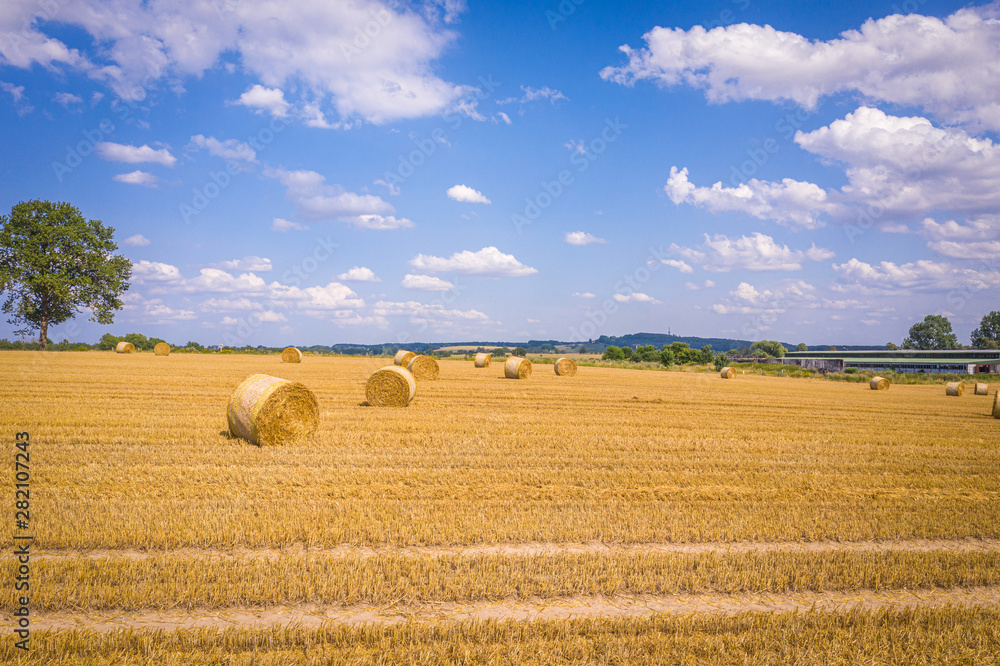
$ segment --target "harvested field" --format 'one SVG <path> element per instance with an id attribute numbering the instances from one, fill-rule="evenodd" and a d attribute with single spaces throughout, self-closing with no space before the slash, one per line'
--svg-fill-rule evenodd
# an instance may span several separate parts
<path id="1" fill-rule="evenodd" d="M 388 359 L 310 357 L 310 363 L 277 365 L 283 378 L 302 383 L 315 393 L 321 411 L 317 433 L 303 442 L 262 448 L 227 435 L 226 405 L 235 386 L 252 373 L 277 373 L 273 357 L 229 355 L 134 356 L 125 375 L 114 353 L 0 353 L 0 422 L 5 433 L 31 433 L 33 546 L 33 653 L 22 663 L 75 663 L 114 654 L 165 664 L 202 664 L 232 652 L 232 663 L 281 664 L 307 650 L 314 663 L 360 660 L 495 663 L 590 661 L 694 663 L 690 654 L 714 664 L 750 654 L 752 663 L 995 662 L 1000 629 L 1000 435 L 984 401 L 948 398 L 941 385 L 900 385 L 876 393 L 864 384 L 748 375 L 720 384 L 718 373 L 674 373 L 582 367 L 572 383 L 548 371 L 514 383 L 465 361 L 440 361 L 440 381 L 421 384 L 420 398 L 400 413 L 366 407 L 365 383 Z M 12 641 L 4 637 L 0 661 L 14 661 Z M 12 580 L 14 558 L 4 559 L 0 575 Z M 0 607 L 13 612 L 11 594 Z"/>

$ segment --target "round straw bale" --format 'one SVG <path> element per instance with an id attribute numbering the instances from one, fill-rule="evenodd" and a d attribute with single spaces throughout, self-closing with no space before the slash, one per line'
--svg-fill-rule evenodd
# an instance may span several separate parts
<path id="1" fill-rule="evenodd" d="M 154 352 L 156 356 L 166 356 L 170 354 L 171 348 L 169 344 L 164 342 L 161 342 L 156 344 L 154 348 Z"/>
<path id="2" fill-rule="evenodd" d="M 735 378 L 736 374 L 734 369 L 730 367 L 723 367 L 721 371 L 721 378 L 726 379 L 731 379 Z"/>
<path id="3" fill-rule="evenodd" d="M 383 367 L 371 375 L 366 385 L 366 397 L 369 404 L 373 406 L 386 407 L 406 407 L 414 396 L 416 389 L 416 383 L 411 373 L 406 369 L 393 365 Z"/>
<path id="4" fill-rule="evenodd" d="M 567 358 L 559 358 L 554 366 L 555 374 L 561 376 L 574 376 L 577 372 L 577 365 L 574 360 Z"/>
<path id="5" fill-rule="evenodd" d="M 476 353 L 474 364 L 476 368 L 481 368 L 490 367 L 492 360 L 492 355 L 489 353 Z"/>
<path id="6" fill-rule="evenodd" d="M 871 379 L 870 386 L 871 390 L 888 390 L 890 387 L 890 382 L 889 380 L 879 376 L 876 376 Z"/>
<path id="7" fill-rule="evenodd" d="M 411 359 L 407 368 L 412 376 L 418 380 L 430 380 L 437 379 L 439 375 L 439 366 L 437 360 L 430 356 L 424 355 L 418 355 Z"/>
<path id="8" fill-rule="evenodd" d="M 287 347 L 282 351 L 281 356 L 282 362 L 287 363 L 301 363 L 302 357 L 301 351 L 294 347 Z"/>
<path id="9" fill-rule="evenodd" d="M 136 350 L 134 344 L 129 342 L 122 341 L 117 343 L 116 352 L 120 354 L 134 354 Z"/>
<path id="10" fill-rule="evenodd" d="M 949 382 L 946 387 L 946 395 L 951 396 L 963 396 L 965 392 L 965 388 L 964 383 L 960 382 Z"/>
<path id="11" fill-rule="evenodd" d="M 394 364 L 407 368 L 410 362 L 417 354 L 413 352 L 404 350 L 399 350 L 394 357 Z"/>
<path id="12" fill-rule="evenodd" d="M 228 408 L 228 421 L 231 434 L 259 445 L 277 445 L 290 443 L 313 434 L 318 427 L 319 409 L 315 394 L 302 384 L 262 374 L 254 374 L 242 382 L 231 395 Z"/>
<path id="13" fill-rule="evenodd" d="M 976 383 L 975 388 L 974 395 L 988 395 L 988 385 L 985 383 Z"/>
<path id="14" fill-rule="evenodd" d="M 993 417 L 1000 420 L 1000 389 L 995 394 L 994 405 L 993 403 L 992 413 Z"/>
<path id="15" fill-rule="evenodd" d="M 505 377 L 513 379 L 526 379 L 530 377 L 532 368 L 531 363 L 528 359 L 521 357 L 509 357 L 505 363 Z"/>

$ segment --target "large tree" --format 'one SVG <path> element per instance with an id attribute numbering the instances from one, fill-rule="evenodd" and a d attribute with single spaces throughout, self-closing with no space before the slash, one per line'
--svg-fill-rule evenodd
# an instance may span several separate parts
<path id="1" fill-rule="evenodd" d="M 37 329 L 41 350 L 46 348 L 48 328 L 73 318 L 80 309 L 87 308 L 92 312 L 91 320 L 103 324 L 112 324 L 115 311 L 123 306 L 120 297 L 129 287 L 132 265 L 127 258 L 113 254 L 118 248 L 113 239 L 114 229 L 103 225 L 100 220 L 86 220 L 77 208 L 67 203 L 34 200 L 14 205 L 9 216 L 0 216 L 0 291 L 7 292 L 2 311 L 10 315 L 8 322 L 23 327 L 17 334 L 28 334 Z"/>
<path id="2" fill-rule="evenodd" d="M 939 315 L 927 315 L 923 321 L 916 323 L 910 328 L 908 337 L 904 340 L 902 345 L 903 349 L 940 350 L 952 350 L 961 348 L 953 331 L 951 323 L 946 317 Z"/>
<path id="3" fill-rule="evenodd" d="M 980 326 L 972 331 L 971 340 L 973 348 L 980 349 L 1000 349 L 1000 312 L 996 311 L 992 311 L 981 319 Z"/>
<path id="4" fill-rule="evenodd" d="M 753 343 L 750 349 L 752 355 L 758 356 L 762 355 L 767 357 L 776 358 L 780 358 L 784 357 L 787 351 L 785 347 L 780 342 L 772 340 L 761 340 Z"/>

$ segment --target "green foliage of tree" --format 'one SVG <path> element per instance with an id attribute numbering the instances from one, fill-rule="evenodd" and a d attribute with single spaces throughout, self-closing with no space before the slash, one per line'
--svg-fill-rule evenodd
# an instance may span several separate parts
<path id="1" fill-rule="evenodd" d="M 523 347 L 518 346 L 514 349 L 513 354 L 515 356 L 522 357 L 526 357 L 528 351 Z"/>
<path id="2" fill-rule="evenodd" d="M 669 367 L 676 363 L 676 358 L 672 349 L 669 348 L 669 346 L 664 346 L 660 352 L 660 362 L 664 365 Z"/>
<path id="3" fill-rule="evenodd" d="M 105 333 L 100 339 L 97 345 L 97 350 L 108 351 L 114 350 L 121 339 L 109 333 Z"/>
<path id="4" fill-rule="evenodd" d="M 661 352 L 653 345 L 642 345 L 636 350 L 635 359 L 633 360 L 644 362 L 661 362 Z"/>
<path id="5" fill-rule="evenodd" d="M 624 356 L 625 360 L 632 361 L 636 360 L 636 352 L 630 347 L 622 347 L 621 350 Z"/>
<path id="6" fill-rule="evenodd" d="M 827 351 L 837 351 L 837 348 L 834 346 L 832 345 L 827 348 Z"/>
<path id="7" fill-rule="evenodd" d="M 979 327 L 973 330 L 971 336 L 972 347 L 976 349 L 1000 349 L 1000 312 L 996 311 L 992 311 L 981 319 Z"/>
<path id="8" fill-rule="evenodd" d="M 17 332 L 27 334 L 38 329 L 40 349 L 46 349 L 48 327 L 71 320 L 81 308 L 89 308 L 92 313 L 91 320 L 103 324 L 112 324 L 115 311 L 122 307 L 121 295 L 128 289 L 132 266 L 127 258 L 113 254 L 118 248 L 113 239 L 114 229 L 97 220 L 86 220 L 77 208 L 67 203 L 35 200 L 14 205 L 9 216 L 0 216 L 0 290 L 8 295 L 2 310 L 11 316 L 7 322 L 24 327 Z"/>
<path id="9" fill-rule="evenodd" d="M 752 355 L 761 355 L 770 358 L 783 358 L 787 352 L 786 348 L 778 341 L 770 340 L 761 340 L 753 343 L 750 349 Z"/>
<path id="10" fill-rule="evenodd" d="M 700 357 L 701 351 L 692 349 L 687 343 L 679 342 L 675 342 L 669 345 L 669 349 L 673 352 L 676 364 L 692 363 L 696 363 L 700 361 Z"/>
<path id="11" fill-rule="evenodd" d="M 700 362 L 704 364 L 712 364 L 714 361 L 715 354 L 713 353 L 711 345 L 706 345 L 701 348 L 700 353 L 701 357 Z"/>
<path id="12" fill-rule="evenodd" d="M 918 322 L 910 328 L 908 337 L 904 340 L 902 345 L 903 349 L 940 350 L 952 350 L 961 348 L 953 331 L 951 323 L 946 317 L 939 315 L 927 315 L 922 322 Z"/>
<path id="13" fill-rule="evenodd" d="M 625 360 L 625 356 L 621 348 L 614 346 L 608 346 L 605 350 L 602 356 L 602 360 L 623 361 Z"/>
<path id="14" fill-rule="evenodd" d="M 899 348 L 896 344 L 892 342 L 888 342 L 887 344 L 886 342 L 886 349 L 891 351 L 900 349 Z"/>
<path id="15" fill-rule="evenodd" d="M 808 346 L 804 343 L 799 343 L 796 347 L 795 351 L 800 352 L 805 352 L 809 351 L 809 350 Z"/>
<path id="16" fill-rule="evenodd" d="M 725 367 L 728 362 L 728 359 L 726 355 L 721 353 L 715 355 L 714 360 L 714 367 L 716 371 L 721 371 L 722 368 Z"/>

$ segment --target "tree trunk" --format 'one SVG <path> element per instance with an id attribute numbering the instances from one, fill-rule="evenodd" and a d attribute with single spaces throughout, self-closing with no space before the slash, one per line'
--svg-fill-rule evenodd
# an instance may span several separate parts
<path id="1" fill-rule="evenodd" d="M 42 317 L 40 321 L 40 329 L 39 350 L 47 350 L 47 335 L 48 321 L 47 317 Z"/>

